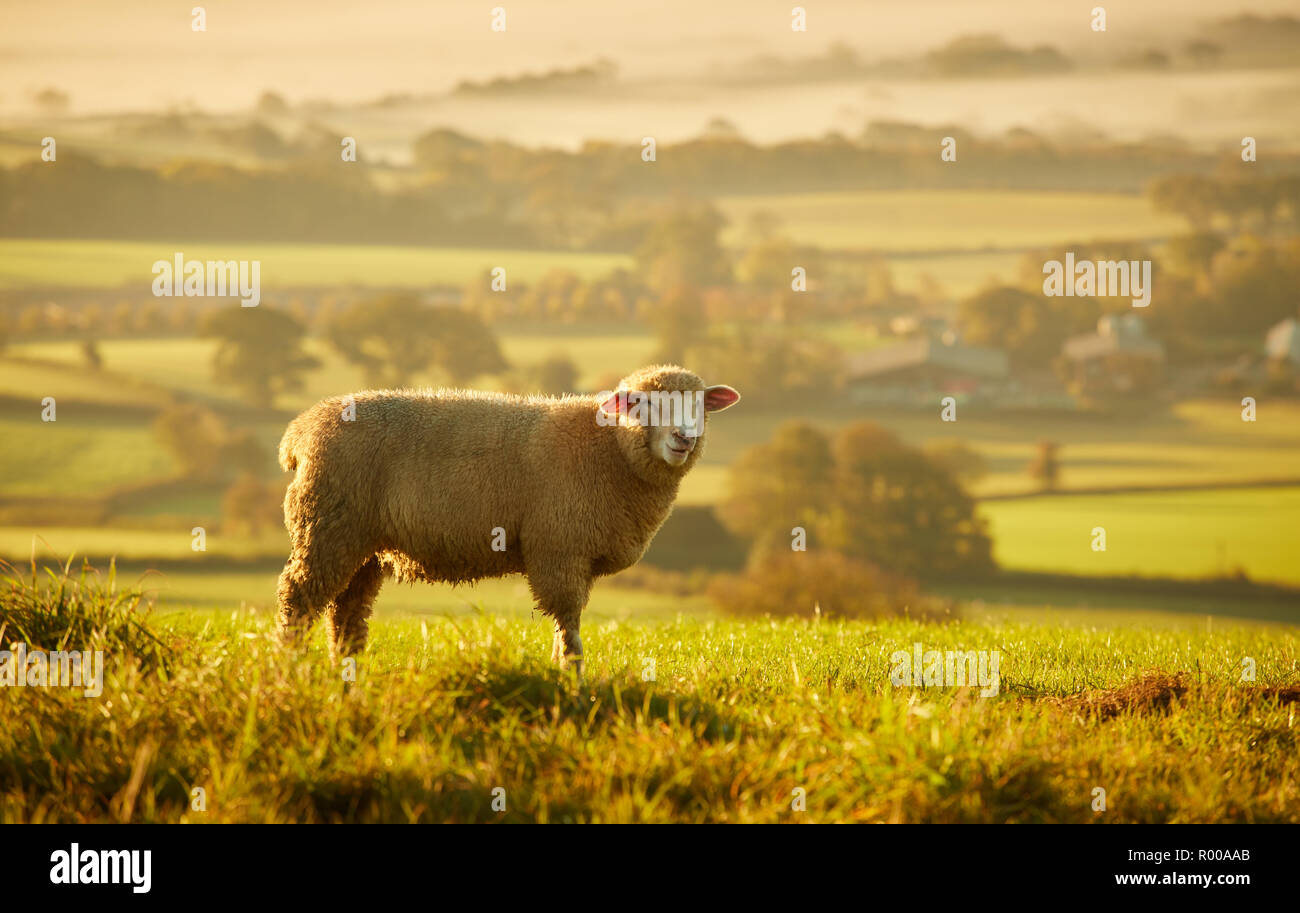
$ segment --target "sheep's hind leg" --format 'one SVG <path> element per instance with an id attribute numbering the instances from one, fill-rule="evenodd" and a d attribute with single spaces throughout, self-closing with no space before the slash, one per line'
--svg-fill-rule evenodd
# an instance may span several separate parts
<path id="1" fill-rule="evenodd" d="M 331 657 L 336 661 L 341 658 L 354 655 L 364 650 L 368 636 L 368 620 L 374 600 L 383 584 L 384 573 L 377 556 L 371 556 L 353 576 L 347 587 L 330 604 L 327 620 Z"/>
<path id="2" fill-rule="evenodd" d="M 301 644 L 311 626 L 351 579 L 361 561 L 343 562 L 331 555 L 328 559 L 295 547 L 279 578 L 278 591 L 278 637 L 283 644 L 294 646 Z"/>

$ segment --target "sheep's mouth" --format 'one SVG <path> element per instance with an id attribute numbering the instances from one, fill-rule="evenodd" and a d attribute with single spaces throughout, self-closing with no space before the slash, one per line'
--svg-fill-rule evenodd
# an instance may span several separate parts
<path id="1" fill-rule="evenodd" d="M 683 455 L 688 454 L 693 450 L 693 445 L 689 445 L 679 448 L 670 444 L 667 445 L 669 450 L 675 453 Z"/>

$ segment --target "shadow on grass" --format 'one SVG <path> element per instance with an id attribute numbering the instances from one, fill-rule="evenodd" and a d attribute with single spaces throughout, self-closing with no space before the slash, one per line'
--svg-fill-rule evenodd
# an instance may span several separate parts
<path id="1" fill-rule="evenodd" d="M 691 728 L 697 738 L 715 740 L 734 732 L 734 719 L 707 701 L 669 691 L 631 677 L 625 680 L 610 678 L 578 683 L 573 676 L 550 668 L 495 666 L 477 669 L 470 675 L 447 675 L 434 686 L 452 694 L 454 710 L 490 725 L 510 717 L 520 717 L 525 723 L 554 726 L 569 721 L 590 732 L 616 725 L 641 725 L 649 721 Z"/>

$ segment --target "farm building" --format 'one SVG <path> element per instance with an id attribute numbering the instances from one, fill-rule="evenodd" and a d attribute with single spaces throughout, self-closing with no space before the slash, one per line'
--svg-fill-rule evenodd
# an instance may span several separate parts
<path id="1" fill-rule="evenodd" d="M 1265 344 L 1266 353 L 1270 359 L 1300 365 L 1300 322 L 1294 318 L 1289 318 L 1280 322 L 1268 331 Z"/>
<path id="2" fill-rule="evenodd" d="M 1105 315 L 1099 320 L 1097 332 L 1071 337 L 1065 341 L 1062 352 L 1070 385 L 1079 393 L 1122 393 L 1152 386 L 1159 380 L 1163 372 L 1165 353 L 1163 345 L 1147 335 L 1142 318 L 1135 314 Z"/>
<path id="3" fill-rule="evenodd" d="M 998 395 L 1008 383 L 1009 372 L 1007 355 L 1000 350 L 964 345 L 949 336 L 944 339 L 924 337 L 849 356 L 846 360 L 846 385 L 852 398 L 859 402 L 890 403 L 906 403 L 930 400 L 936 394 L 977 396 Z"/>

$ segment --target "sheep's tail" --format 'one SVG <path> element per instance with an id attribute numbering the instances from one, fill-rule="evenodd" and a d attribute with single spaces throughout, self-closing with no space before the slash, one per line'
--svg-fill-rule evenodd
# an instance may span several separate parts
<path id="1" fill-rule="evenodd" d="M 283 470 L 292 471 L 296 470 L 299 460 L 296 448 L 302 439 L 302 430 L 299 425 L 299 420 L 295 419 L 289 425 L 279 444 L 278 453 L 279 464 Z"/>

